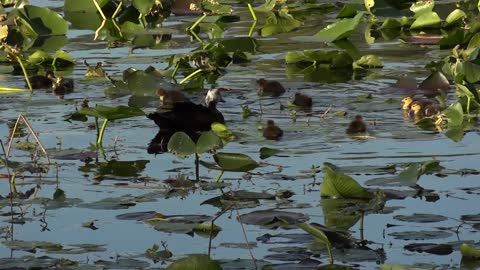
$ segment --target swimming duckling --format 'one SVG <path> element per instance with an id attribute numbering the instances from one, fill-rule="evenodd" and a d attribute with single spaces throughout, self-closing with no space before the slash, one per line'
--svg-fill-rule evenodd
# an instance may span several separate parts
<path id="1" fill-rule="evenodd" d="M 160 88 L 156 90 L 156 95 L 158 95 L 163 106 L 164 105 L 171 105 L 175 103 L 185 102 L 189 100 L 188 99 L 184 94 L 183 92 L 176 90 L 168 90 Z"/>
<path id="2" fill-rule="evenodd" d="M 412 103 L 410 110 L 410 116 L 418 120 L 424 117 L 424 112 L 420 103 Z"/>
<path id="3" fill-rule="evenodd" d="M 45 75 L 36 75 L 29 77 L 29 79 L 32 89 L 51 88 L 52 86 L 52 84 L 55 80 L 55 76 L 53 72 L 54 71 L 47 71 Z"/>
<path id="4" fill-rule="evenodd" d="M 55 94 L 61 95 L 72 92 L 74 88 L 74 84 L 73 79 L 65 78 L 62 76 L 58 76 L 56 81 L 53 82 L 51 86 Z"/>
<path id="5" fill-rule="evenodd" d="M 302 107 L 311 107 L 312 105 L 312 98 L 304 94 L 299 93 L 295 93 L 294 100 L 292 103 L 297 106 Z"/>
<path id="6" fill-rule="evenodd" d="M 347 134 L 364 133 L 367 131 L 367 127 L 361 115 L 356 115 L 354 120 L 351 122 L 346 130 L 346 132 Z"/>
<path id="7" fill-rule="evenodd" d="M 440 105 L 436 104 L 428 104 L 424 105 L 420 103 L 414 102 L 411 107 L 411 114 L 416 118 L 429 117 L 433 116 L 437 114 L 441 111 L 441 109 Z"/>
<path id="8" fill-rule="evenodd" d="M 283 131 L 277 126 L 275 124 L 273 120 L 267 120 L 266 126 L 263 130 L 263 135 L 266 139 L 273 140 L 279 140 L 283 135 Z"/>
<path id="9" fill-rule="evenodd" d="M 97 64 L 93 67 L 88 64 L 86 60 L 84 60 L 84 63 L 87 68 L 87 70 L 86 72 L 85 77 L 89 78 L 92 77 L 104 77 L 105 75 L 102 62 L 97 62 Z"/>
<path id="10" fill-rule="evenodd" d="M 221 112 L 217 110 L 216 106 L 218 102 L 223 102 L 219 89 L 210 89 L 205 98 L 206 107 L 200 104 L 195 104 L 189 101 L 174 103 L 171 111 L 165 112 L 155 112 L 148 115 L 147 117 L 155 122 L 159 126 L 161 130 L 170 130 L 190 132 L 203 131 L 211 130 L 211 124 L 215 122 L 222 123 L 226 123 Z"/>
<path id="11" fill-rule="evenodd" d="M 410 110 L 411 107 L 414 102 L 418 103 L 423 106 L 433 105 L 433 101 L 426 99 L 422 99 L 414 98 L 411 96 L 407 96 L 402 99 L 402 109 L 405 110 Z"/>
<path id="12" fill-rule="evenodd" d="M 277 97 L 285 93 L 286 90 L 280 82 L 271 80 L 266 80 L 262 78 L 256 81 L 257 85 L 257 90 L 260 96 L 261 95 L 268 95 L 273 97 Z"/>

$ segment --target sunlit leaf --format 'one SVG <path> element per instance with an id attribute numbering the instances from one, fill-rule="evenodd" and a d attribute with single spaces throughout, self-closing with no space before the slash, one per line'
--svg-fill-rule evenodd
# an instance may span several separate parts
<path id="1" fill-rule="evenodd" d="M 348 4 L 345 4 L 337 15 L 337 18 L 353 18 L 356 14 L 357 16 L 357 11 L 355 8 Z"/>
<path id="2" fill-rule="evenodd" d="M 451 126 L 459 126 L 463 123 L 464 117 L 463 109 L 461 104 L 459 102 L 455 102 L 445 109 L 444 112 L 448 119 L 448 125 Z"/>
<path id="3" fill-rule="evenodd" d="M 29 5 L 25 5 L 24 10 L 25 14 L 31 25 L 37 34 L 41 36 L 56 35 L 64 35 L 68 32 L 68 27 L 67 23 L 60 14 L 48 8 Z"/>
<path id="4" fill-rule="evenodd" d="M 223 144 L 221 138 L 215 134 L 216 133 L 212 131 L 208 131 L 206 132 L 202 132 L 202 133 L 198 140 L 196 144 L 196 152 L 197 154 L 201 154 L 209 151 L 213 151 L 222 147 Z"/>
<path id="5" fill-rule="evenodd" d="M 413 23 L 410 27 L 412 28 L 410 29 L 415 29 L 434 28 L 438 28 L 440 27 L 441 19 L 437 13 L 435 12 L 425 12 L 427 13 L 422 13 Z"/>
<path id="6" fill-rule="evenodd" d="M 132 0 L 132 4 L 138 11 L 140 13 L 145 16 L 146 15 L 148 14 L 155 3 L 155 0 Z"/>

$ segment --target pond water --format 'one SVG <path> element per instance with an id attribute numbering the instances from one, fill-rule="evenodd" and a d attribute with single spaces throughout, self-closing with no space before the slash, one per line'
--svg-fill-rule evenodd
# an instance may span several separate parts
<path id="1" fill-rule="evenodd" d="M 310 222 L 326 224 L 325 205 L 328 201 L 320 197 L 321 170 L 316 173 L 316 185 L 312 187 L 312 166 L 323 167 L 323 163 L 330 162 L 368 188 L 388 188 L 382 185 L 367 185 L 369 180 L 397 175 L 410 164 L 436 160 L 444 167 L 440 173 L 422 175 L 417 183 L 424 189 L 423 193 L 408 187 L 387 187 L 410 195 L 400 199 L 387 199 L 384 212 L 364 214 L 362 234 L 360 220 L 349 228 L 354 238 L 367 240 L 367 248 L 334 249 L 333 254 L 336 263 L 354 266 L 359 269 L 373 269 L 384 263 L 414 265 L 427 269 L 459 268 L 461 264 L 460 243 L 479 240 L 478 227 L 462 223 L 462 215 L 478 215 L 478 162 L 480 154 L 480 140 L 476 129 L 466 133 L 462 141 L 454 142 L 442 132 L 428 132 L 420 129 L 410 120 L 403 117 L 400 102 L 404 94 L 396 92 L 391 86 L 400 76 L 407 74 L 419 82 L 430 74 L 423 66 L 450 54 L 433 46 L 408 45 L 398 40 L 387 41 L 380 39 L 370 46 L 364 40 L 364 25 L 351 37 L 361 54 L 378 54 L 384 64 L 383 68 L 370 70 L 368 76 L 358 80 L 330 83 L 305 81 L 302 76 L 288 76 L 284 59 L 286 52 L 327 48 L 327 44 L 305 40 L 334 19 L 334 12 L 321 16 L 312 14 L 298 31 L 266 37 L 253 34 L 259 43 L 258 51 L 247 64 L 229 66 L 217 82 L 217 86 L 229 88 L 224 94 L 225 103 L 218 105 L 230 130 L 244 134 L 226 145 L 221 151 L 246 154 L 258 161 L 260 148 L 267 147 L 283 150 L 280 154 L 261 161 L 265 165 L 246 175 L 239 173 L 225 173 L 222 179 L 228 184 L 223 192 L 243 190 L 275 194 L 279 190 L 290 190 L 295 194 L 287 200 L 260 200 L 257 204 L 224 213 L 214 223 L 223 229 L 212 241 L 211 257 L 222 262 L 223 269 L 253 269 L 250 252 L 245 246 L 245 235 L 250 243 L 251 253 L 267 269 L 316 269 L 318 264 L 329 264 L 326 250 L 311 243 L 302 230 L 276 228 L 238 223 L 237 216 L 259 210 L 276 209 L 308 215 Z M 8 258 L 38 257 L 37 265 L 48 264 L 40 257 L 67 258 L 96 269 L 151 269 L 164 267 L 173 260 L 189 254 L 208 252 L 209 237 L 189 234 L 179 226 L 161 230 L 142 221 L 118 219 L 117 215 L 135 212 L 153 211 L 167 215 L 217 215 L 221 209 L 201 202 L 222 194 L 221 189 L 197 188 L 173 191 L 162 181 L 180 175 L 195 179 L 194 158 L 180 159 L 169 153 L 149 155 L 146 147 L 159 129 L 152 121 L 142 116 L 110 122 L 104 140 L 105 155 L 110 162 L 101 157 L 87 164 L 77 159 L 51 158 L 55 163 L 43 174 L 25 173 L 25 178 L 16 178 L 17 191 L 24 192 L 32 188 L 38 189 L 34 198 L 15 201 L 14 213 L 23 212 L 23 223 L 11 225 L 9 199 L 1 199 L 2 243 L 0 247 L 0 260 L 24 267 L 20 262 Z M 64 152 L 89 151 L 96 138 L 95 131 L 87 126 L 93 122 L 68 122 L 63 119 L 86 97 L 92 105 L 116 106 L 129 104 L 130 96 L 111 98 L 104 93 L 112 84 L 106 79 L 84 79 L 85 68 L 81 63 L 84 59 L 91 63 L 101 61 L 110 77 L 119 78 L 127 67 L 144 69 L 151 65 L 160 70 L 167 66 L 166 56 L 189 52 L 199 45 L 183 31 L 196 17 L 172 17 L 164 25 L 174 33 L 165 49 L 132 49 L 127 45 L 115 48 L 108 48 L 108 41 L 93 40 L 94 31 L 70 27 L 68 41 L 63 48 L 76 58 L 78 64 L 64 75 L 75 79 L 75 91 L 61 99 L 47 91 L 4 93 L 0 95 L 0 137 L 4 143 L 9 139 L 7 124 L 22 114 L 27 117 L 52 157 Z M 46 241 L 72 247 L 77 244 L 97 244 L 99 250 L 70 252 L 38 248 L 35 253 L 11 243 L 11 237 L 30 245 L 36 241 Z M 279 80 L 289 90 L 281 98 L 259 98 L 254 86 L 258 77 Z M 299 113 L 295 122 L 286 103 L 297 91 L 313 97 L 312 115 Z M 240 6 L 236 9 L 242 20 L 228 25 L 223 38 L 246 36 L 251 25 L 247 8 Z M 357 139 L 344 134 L 346 127 L 356 114 L 361 114 L 369 124 L 369 138 Z M 403 247 L 413 243 L 451 244 L 454 252 L 444 255 L 408 251 Z M 145 250 L 164 241 L 174 256 L 163 264 L 144 257 Z M 285 132 L 281 141 L 266 141 L 257 127 L 272 118 Z M 11 74 L 11 64 L 1 66 L 2 86 L 24 87 L 23 77 Z M 30 163 L 31 153 L 13 148 L 9 160 Z M 402 220 L 400 215 L 410 216 L 414 214 L 437 215 L 428 222 Z M 200 179 L 213 183 L 219 172 L 200 167 Z M 58 187 L 64 191 L 67 199 L 60 205 L 51 200 Z M 63 1 L 51 0 L 36 4 L 55 8 L 62 12 Z M 244 119 L 241 112 L 243 104 L 260 114 Z M 10 189 L 5 177 L 0 184 L 0 195 L 6 197 Z M 402 232 L 432 231 L 428 238 L 426 233 L 403 237 Z M 203 92 L 188 95 L 197 102 L 204 96 Z M 266 238 L 265 234 L 292 237 L 261 240 Z M 81 225 L 93 220 L 96 231 Z M 143 111 L 152 113 L 157 108 L 153 103 Z M 200 159 L 213 162 L 210 154 L 204 154 Z M 305 258 L 321 261 L 309 266 Z M 347 111 L 347 116 L 335 116 L 335 112 Z M 260 15 L 257 30 L 266 20 Z M 455 102 L 455 98 L 451 92 L 447 102 Z M 324 117 L 320 116 L 331 106 L 331 111 Z M 109 172 L 108 164 L 118 166 Z"/>

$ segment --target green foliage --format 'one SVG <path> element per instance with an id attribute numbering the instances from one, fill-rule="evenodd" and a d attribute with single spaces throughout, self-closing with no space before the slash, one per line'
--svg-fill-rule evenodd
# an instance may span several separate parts
<path id="1" fill-rule="evenodd" d="M 364 189 L 360 184 L 351 177 L 341 173 L 336 173 L 333 169 L 328 166 L 324 166 L 324 174 L 323 181 L 321 185 L 320 192 L 321 196 L 337 198 L 354 199 L 368 199 L 372 198 L 372 194 Z"/>
<path id="2" fill-rule="evenodd" d="M 99 105 L 93 108 L 89 107 L 83 108 L 78 112 L 85 115 L 104 119 L 115 120 L 128 118 L 140 116 L 144 116 L 145 114 L 141 109 L 134 107 L 130 107 L 121 105 L 114 107 Z"/>
<path id="3" fill-rule="evenodd" d="M 200 254 L 194 254 L 176 261 L 167 267 L 166 270 L 196 270 L 200 269 L 219 270 L 223 270 L 219 263 L 211 259 L 208 255 Z"/>
<path id="4" fill-rule="evenodd" d="M 360 22 L 363 17 L 363 13 L 358 13 L 355 17 L 351 19 L 349 18 L 341 20 L 326 27 L 314 35 L 316 37 L 325 42 L 332 42 L 346 38 L 347 38 L 352 34 L 354 30 L 356 30 Z"/>

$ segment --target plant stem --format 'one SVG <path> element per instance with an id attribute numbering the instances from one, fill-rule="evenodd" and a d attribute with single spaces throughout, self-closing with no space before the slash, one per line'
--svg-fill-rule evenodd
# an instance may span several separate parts
<path id="1" fill-rule="evenodd" d="M 257 20 L 255 20 L 250 28 L 248 35 L 248 37 L 252 37 L 254 30 L 257 24 Z"/>
<path id="2" fill-rule="evenodd" d="M 257 21 L 257 17 L 252 5 L 250 4 L 252 3 L 248 3 L 247 5 L 250 12 L 254 21 Z"/>
<path id="3" fill-rule="evenodd" d="M 224 173 L 223 169 L 220 174 L 219 174 L 215 180 L 216 183 L 218 183 L 222 177 Z"/>
<path id="4" fill-rule="evenodd" d="M 18 62 L 19 63 L 25 78 L 27 85 L 31 92 L 33 89 L 31 85 L 30 80 L 29 80 L 27 72 L 24 66 L 22 61 L 19 56 L 16 56 L 16 58 Z"/>
<path id="5" fill-rule="evenodd" d="M 206 13 L 202 13 L 204 14 L 191 26 L 186 30 L 191 30 L 198 26 L 206 17 L 207 15 Z"/>
<path id="6" fill-rule="evenodd" d="M 201 180 L 199 178 L 199 157 L 198 153 L 195 153 L 195 167 L 196 177 L 196 181 L 197 181 Z"/>
<path id="7" fill-rule="evenodd" d="M 109 120 L 106 117 L 104 120 L 101 128 L 99 134 L 97 141 L 97 145 L 98 147 L 102 146 L 102 144 L 104 132 Z"/>
<path id="8" fill-rule="evenodd" d="M 103 20 L 106 20 L 106 17 L 103 12 L 101 8 L 98 4 L 96 0 L 92 0 L 94 4 L 97 9 L 97 10 L 100 14 Z"/>
<path id="9" fill-rule="evenodd" d="M 192 78 L 199 73 L 200 73 L 204 70 L 201 69 L 197 69 L 197 70 L 193 72 L 186 77 L 178 83 L 180 84 L 180 85 L 184 83 L 188 80 Z"/>
<path id="10" fill-rule="evenodd" d="M 117 16 L 119 11 L 123 4 L 123 1 L 120 1 L 120 2 L 116 9 L 111 17 L 112 20 L 114 20 L 116 16 Z"/>
<path id="11" fill-rule="evenodd" d="M 360 234 L 360 240 L 363 241 L 364 239 L 364 212 L 362 212 L 359 228 Z"/>

